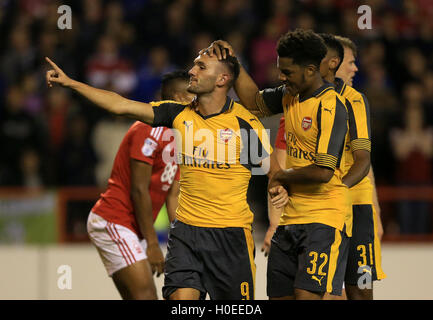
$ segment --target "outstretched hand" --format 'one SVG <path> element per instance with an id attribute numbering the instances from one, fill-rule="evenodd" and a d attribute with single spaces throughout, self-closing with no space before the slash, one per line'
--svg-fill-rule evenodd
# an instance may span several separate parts
<path id="1" fill-rule="evenodd" d="M 51 65 L 52 69 L 48 70 L 46 73 L 46 79 L 48 87 L 53 87 L 53 83 L 56 83 L 60 85 L 65 87 L 69 86 L 72 80 L 50 59 L 47 57 L 45 57 L 45 60 Z"/>

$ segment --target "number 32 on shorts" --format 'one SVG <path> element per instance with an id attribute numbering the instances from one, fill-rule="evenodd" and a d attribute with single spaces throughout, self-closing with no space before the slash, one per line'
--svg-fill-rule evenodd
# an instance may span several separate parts
<path id="1" fill-rule="evenodd" d="M 312 275 L 316 274 L 316 268 L 317 270 L 317 275 L 321 276 L 325 276 L 326 274 L 323 270 L 323 269 L 326 265 L 328 261 L 328 255 L 325 253 L 320 253 L 320 255 L 316 252 L 315 251 L 311 251 L 308 256 L 313 258 L 310 261 L 311 265 L 312 266 L 307 268 L 307 273 L 311 274 Z M 319 265 L 317 269 L 317 267 L 318 263 Z M 320 261 L 317 260 L 321 259 L 320 260 Z"/>

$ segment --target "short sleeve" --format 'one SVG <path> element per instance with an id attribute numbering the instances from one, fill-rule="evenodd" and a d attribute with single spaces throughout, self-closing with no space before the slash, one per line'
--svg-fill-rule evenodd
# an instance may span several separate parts
<path id="1" fill-rule="evenodd" d="M 276 88 L 269 88 L 262 90 L 257 93 L 256 100 L 256 104 L 262 113 L 268 115 L 282 113 L 283 111 L 283 107 L 282 100 L 285 93 L 284 86 L 280 86 Z"/>
<path id="2" fill-rule="evenodd" d="M 371 151 L 371 138 L 370 117 L 370 113 L 368 101 L 364 95 L 362 95 L 358 98 L 350 100 L 352 101 L 346 100 L 346 106 L 348 111 L 349 121 L 349 132 L 352 149 L 353 151 L 360 150 L 364 150 Z"/>
<path id="3" fill-rule="evenodd" d="M 335 99 L 328 99 L 331 101 L 322 101 L 318 109 L 317 115 L 318 131 L 318 135 L 316 149 L 316 165 L 330 168 L 330 169 L 335 170 L 340 163 L 344 147 L 345 138 L 347 131 L 347 111 L 345 105 L 336 96 Z"/>
<path id="4" fill-rule="evenodd" d="M 134 131 L 131 138 L 131 142 L 129 148 L 129 152 L 130 158 L 148 163 L 148 164 L 153 165 L 156 156 L 160 147 L 158 141 L 155 136 L 150 133 L 155 130 L 159 128 L 154 128 L 147 126 L 138 126 Z"/>
<path id="5" fill-rule="evenodd" d="M 153 127 L 164 126 L 172 129 L 174 119 L 178 116 L 178 114 L 184 110 L 187 105 L 174 102 L 175 101 L 161 101 L 159 102 L 151 102 L 150 104 L 152 105 L 154 113 L 154 119 L 152 125 Z"/>

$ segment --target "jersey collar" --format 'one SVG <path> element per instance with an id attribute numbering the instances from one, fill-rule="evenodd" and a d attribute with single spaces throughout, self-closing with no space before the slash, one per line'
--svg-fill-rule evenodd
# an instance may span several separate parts
<path id="1" fill-rule="evenodd" d="M 342 95 L 346 87 L 346 85 L 342 79 L 336 77 L 335 80 L 335 91 L 341 95 Z"/>
<path id="2" fill-rule="evenodd" d="M 223 113 L 228 111 L 233 107 L 234 103 L 234 101 L 228 96 L 227 95 L 225 104 L 223 107 L 220 112 L 213 114 L 205 116 L 201 114 L 197 108 L 195 109 L 197 114 L 198 114 L 205 120 Z M 192 105 L 194 105 L 193 103 Z"/>
<path id="3" fill-rule="evenodd" d="M 315 90 L 312 94 L 301 99 L 300 97 L 299 102 L 303 102 L 312 97 L 318 97 L 328 90 L 333 90 L 334 88 L 334 87 L 331 83 L 327 82 L 325 82 L 322 86 Z"/>

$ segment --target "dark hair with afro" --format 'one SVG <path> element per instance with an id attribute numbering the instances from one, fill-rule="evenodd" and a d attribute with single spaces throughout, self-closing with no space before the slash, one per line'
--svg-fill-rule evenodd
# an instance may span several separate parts
<path id="1" fill-rule="evenodd" d="M 278 41 L 277 50 L 279 57 L 288 58 L 292 58 L 294 64 L 305 66 L 312 64 L 319 68 L 322 60 L 326 55 L 327 51 L 326 47 L 322 38 L 311 30 L 297 29 L 294 31 L 290 31 L 283 35 Z"/>
<path id="2" fill-rule="evenodd" d="M 340 60 L 339 64 L 338 65 L 334 71 L 334 73 L 338 70 L 344 58 L 344 48 L 340 41 L 337 40 L 335 36 L 330 34 L 324 33 L 320 33 L 319 35 L 324 41 L 325 45 L 327 48 L 336 52 Z"/>
<path id="3" fill-rule="evenodd" d="M 176 89 L 176 84 L 180 81 L 185 81 L 185 82 L 189 81 L 189 76 L 187 71 L 183 70 L 177 70 L 163 75 L 162 79 L 161 90 L 161 96 L 162 100 L 174 100 L 174 96 L 176 93 L 177 87 Z"/>

